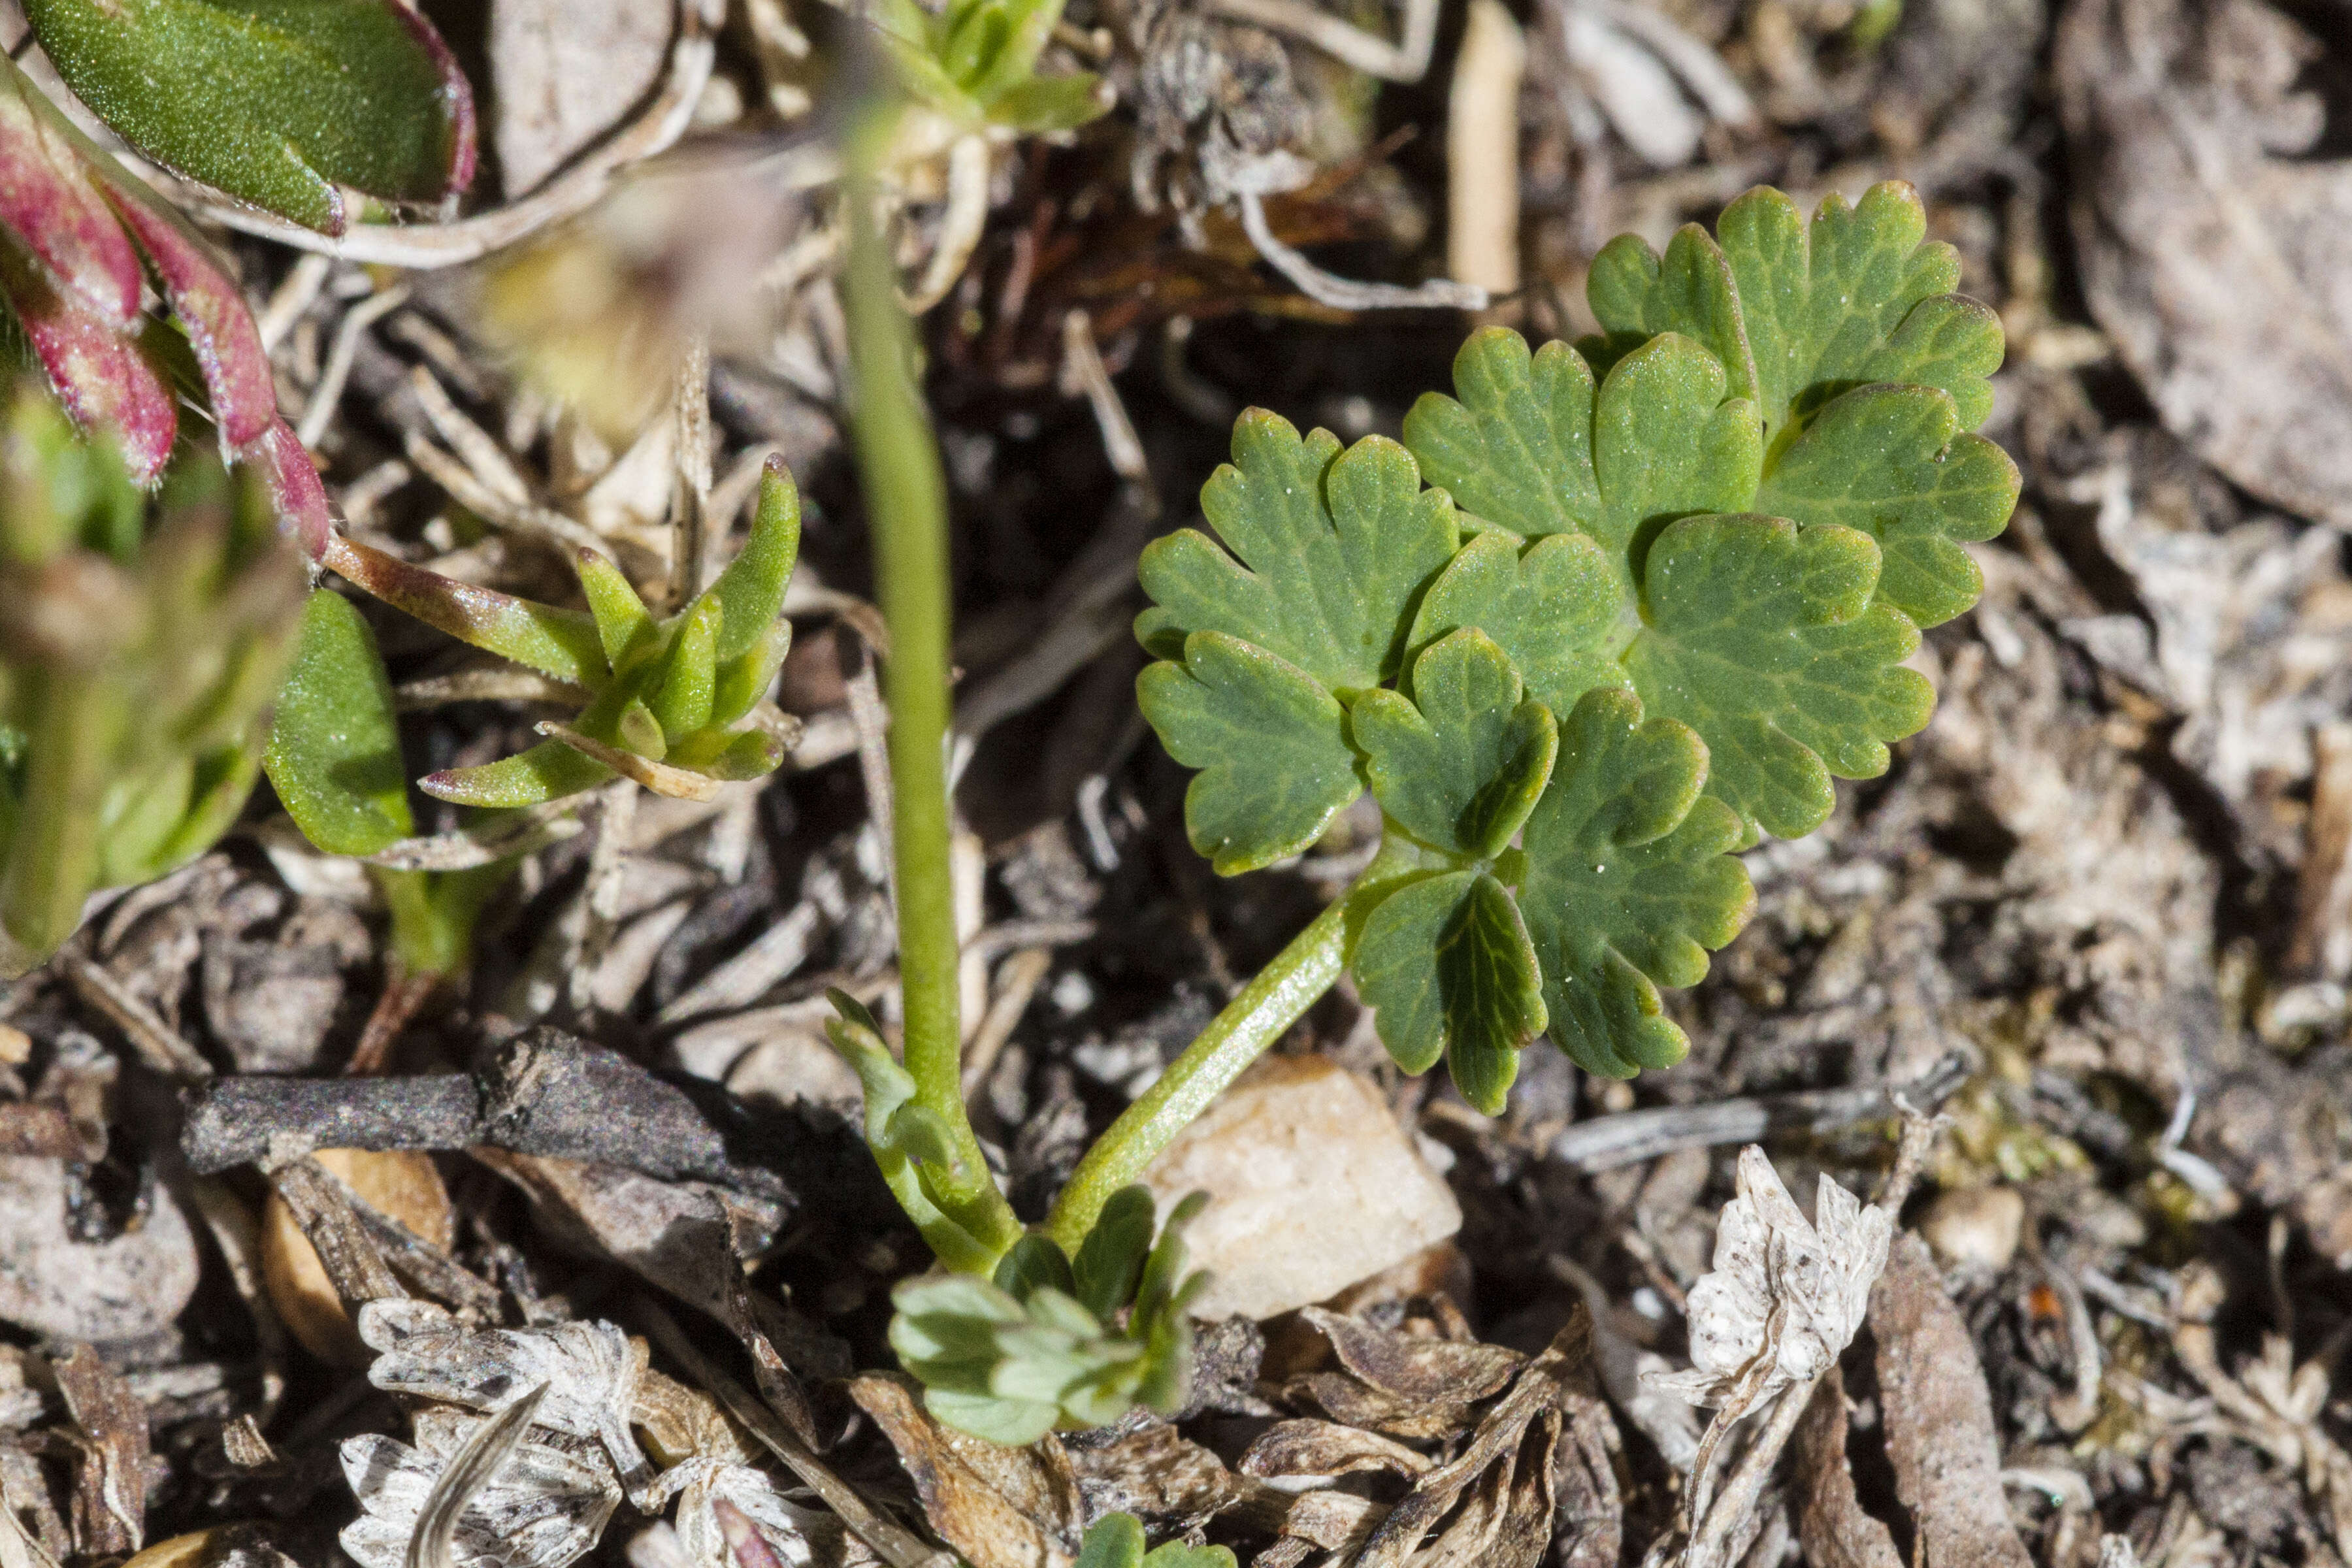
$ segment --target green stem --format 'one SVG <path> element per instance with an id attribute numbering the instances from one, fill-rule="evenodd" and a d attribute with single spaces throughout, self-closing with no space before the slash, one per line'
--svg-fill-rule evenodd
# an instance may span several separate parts
<path id="1" fill-rule="evenodd" d="M 891 130 L 891 113 L 870 110 L 852 132 L 846 198 L 850 243 L 845 293 L 855 397 L 853 432 L 875 544 L 877 595 L 891 640 L 882 680 L 890 722 L 887 742 L 892 784 L 892 825 L 906 1068 L 916 1085 L 916 1101 L 941 1120 L 972 1171 L 986 1173 L 987 1164 L 966 1116 L 961 1089 L 957 935 L 950 871 L 950 822 L 945 747 L 950 718 L 950 589 L 945 484 L 935 439 L 909 368 L 915 351 L 909 325 L 897 298 L 895 273 L 875 224 L 876 163 Z"/>
<path id="2" fill-rule="evenodd" d="M 73 933 L 98 878 L 100 845 L 100 802 L 107 782 L 105 763 L 125 715 L 119 696 L 98 676 L 50 669 L 30 677 L 37 683 L 20 806 L 0 872 L 0 975 L 21 971 L 45 960 Z"/>
<path id="3" fill-rule="evenodd" d="M 1332 986 L 1341 972 L 1346 944 L 1347 898 L 1336 900 L 1265 967 L 1088 1152 L 1064 1189 L 1047 1222 L 1047 1234 L 1073 1257 L 1112 1194 L 1139 1177 L 1146 1166 L 1239 1075 Z"/>

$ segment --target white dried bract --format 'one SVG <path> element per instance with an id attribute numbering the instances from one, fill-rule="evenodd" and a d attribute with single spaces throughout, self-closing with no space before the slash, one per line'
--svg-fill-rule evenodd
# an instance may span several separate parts
<path id="1" fill-rule="evenodd" d="M 547 1442 L 526 1440 L 471 1498 L 457 1521 L 451 1556 L 460 1568 L 563 1568 L 593 1547 L 616 1508 L 622 1493 L 608 1459 L 593 1447 L 576 1454 Z M 340 1450 L 344 1475 L 363 1512 L 338 1536 L 344 1550 L 362 1568 L 403 1568 L 425 1501 L 451 1459 L 488 1417 L 448 1407 L 428 1407 L 415 1415 L 415 1447 L 378 1433 L 346 1438 Z"/>
<path id="2" fill-rule="evenodd" d="M 602 1443 L 630 1497 L 642 1500 L 653 1470 L 635 1441 L 628 1423 L 642 1364 L 624 1331 L 610 1322 L 581 1321 L 535 1328 L 471 1330 L 436 1305 L 406 1298 L 371 1301 L 359 1312 L 358 1326 L 362 1340 L 380 1353 L 369 1369 L 369 1381 L 382 1390 L 453 1403 L 484 1414 L 497 1413 L 538 1386 L 547 1387 L 533 1425 Z"/>
<path id="3" fill-rule="evenodd" d="M 1786 1386 L 1806 1384 L 1837 1360 L 1860 1326 L 1872 1286 L 1885 1264 L 1893 1228 L 1892 1215 L 1874 1206 L 1865 1206 L 1824 1173 L 1819 1181 L 1815 1224 L 1808 1224 L 1761 1149 L 1751 1144 L 1741 1152 L 1737 1170 L 1738 1194 L 1720 1215 L 1713 1268 L 1690 1291 L 1687 1306 L 1693 1371 L 1644 1376 L 1649 1385 L 1702 1405 L 1747 1405 Z"/>
<path id="4" fill-rule="evenodd" d="M 824 1513 L 785 1500 L 768 1472 L 718 1458 L 699 1456 L 684 1460 L 663 1472 L 654 1488 L 654 1505 L 674 1492 L 678 1500 L 673 1524 L 680 1545 L 696 1568 L 719 1568 L 730 1563 L 730 1554 L 713 1505 L 723 1499 L 740 1510 L 771 1546 L 782 1568 L 810 1568 L 814 1557 L 808 1533 L 812 1526 L 822 1528 Z"/>

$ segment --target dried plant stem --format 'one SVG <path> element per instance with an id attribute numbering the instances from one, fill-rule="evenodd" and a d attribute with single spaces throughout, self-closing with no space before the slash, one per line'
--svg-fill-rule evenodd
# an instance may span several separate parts
<path id="1" fill-rule="evenodd" d="M 1717 1568 L 1730 1533 L 1751 1510 L 1811 1400 L 1817 1380 L 1801 1384 L 1782 1388 L 1769 1420 L 1758 1433 L 1719 1495 L 1716 1497 L 1698 1523 L 1685 1560 L 1685 1568 Z"/>
<path id="2" fill-rule="evenodd" d="M 406 1553 L 405 1568 L 455 1568 L 454 1539 L 459 1518 L 468 1505 L 520 1444 L 548 1386 L 542 1383 L 474 1430 L 436 1481 L 419 1512 Z"/>
<path id="3" fill-rule="evenodd" d="M 1346 932 L 1346 899 L 1336 900 L 1254 978 L 1153 1085 L 1123 1113 L 1087 1153 L 1062 1193 L 1047 1222 L 1047 1234 L 1074 1255 L 1111 1194 L 1139 1176 L 1145 1166 L 1336 982 L 1343 963 Z"/>

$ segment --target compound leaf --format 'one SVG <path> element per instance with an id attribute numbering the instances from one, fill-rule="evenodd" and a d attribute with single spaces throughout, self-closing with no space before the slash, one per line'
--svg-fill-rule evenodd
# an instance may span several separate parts
<path id="1" fill-rule="evenodd" d="M 1364 753 L 1370 784 L 1390 818 L 1429 845 L 1459 855 L 1488 859 L 1503 851 L 1533 808 L 1550 773 L 1556 743 L 1554 721 L 1541 701 L 1523 700 L 1524 687 L 1507 655 L 1482 632 L 1464 627 L 1419 654 L 1412 668 L 1412 697 L 1381 689 L 1361 696 L 1350 714 L 1355 742 Z"/>
<path id="2" fill-rule="evenodd" d="M 1875 385 L 1857 389 L 1830 402 L 1780 457 L 1757 496 L 1756 510 L 1809 525 L 1833 523 L 1863 530 L 1878 541 L 1883 563 L 1875 595 L 1925 627 L 1942 623 L 1971 607 L 1982 591 L 1981 574 L 1959 543 L 1991 539 L 2007 524 L 2021 482 L 2016 465 L 1992 441 L 1959 431 L 1959 414 L 1949 394 L 1922 386 Z"/>
<path id="3" fill-rule="evenodd" d="M 1683 721 L 1706 742 L 1710 759 L 1709 790 L 1735 809 L 1748 826 L 1785 837 L 1800 837 L 1821 826 L 1835 805 L 1831 777 L 1875 777 L 1888 766 L 1887 744 L 1925 726 L 1934 696 L 1923 676 L 1897 667 L 1918 647 L 1918 632 L 1897 610 L 1871 603 L 1879 571 L 1879 548 L 1867 533 L 1831 524 L 1802 530 L 1787 521 L 1743 515 L 1685 519 L 1662 531 L 1649 554 L 1644 626 L 1625 658 L 1647 710 Z"/>
<path id="4" fill-rule="evenodd" d="M 1588 1071 L 1618 1079 L 1678 1062 L 1688 1049 L 1681 1030 L 1662 1015 L 1657 987 L 1695 984 L 1707 972 L 1706 950 L 1723 947 L 1743 926 L 1754 902 L 1745 870 L 1730 854 L 1743 836 L 1736 813 L 1700 791 L 1707 771 L 1707 749 L 1687 727 L 1669 718 L 1643 718 L 1642 702 L 1630 692 L 1604 689 L 1588 693 L 1562 723 L 1559 759 L 1553 783 L 1527 826 L 1519 901 L 1544 979 L 1544 996 L 1551 1037 Z"/>
<path id="5" fill-rule="evenodd" d="M 1588 299 L 1607 333 L 1603 339 L 1591 341 L 1586 352 L 1598 363 L 1603 356 L 1612 363 L 1642 340 L 1670 331 L 1688 336 L 1708 350 L 1726 369 L 1729 395 L 1752 400 L 1757 396 L 1756 373 L 1731 268 L 1721 248 L 1700 225 L 1689 224 L 1675 232 L 1663 258 L 1635 234 L 1619 236 L 1596 257 L 1588 279 Z"/>
<path id="6" fill-rule="evenodd" d="M 1352 965 L 1360 993 L 1375 1012 L 1375 1026 L 1391 1055 L 1407 1072 L 1424 1072 L 1443 1056 L 1464 1099 L 1488 1114 L 1499 1113 L 1517 1069 L 1517 1053 L 1545 1027 L 1546 1016 L 1535 952 L 1517 904 L 1491 873 L 1471 868 L 1427 877 L 1391 893 L 1373 910 L 1356 945 Z"/>
<path id="7" fill-rule="evenodd" d="M 1454 358 L 1454 379 L 1459 401 L 1436 393 L 1423 394 L 1404 418 L 1403 437 L 1429 483 L 1445 488 L 1465 510 L 1528 538 L 1594 529 L 1601 506 L 1590 448 L 1596 382 L 1585 361 L 1563 342 L 1549 342 L 1532 355 L 1524 338 L 1505 327 L 1486 327 L 1473 333 Z"/>
<path id="8" fill-rule="evenodd" d="M 1167 658 L 1176 635 L 1214 630 L 1244 640 L 1283 659 L 1335 693 L 1368 689 L 1394 674 L 1402 659 L 1408 618 L 1417 595 L 1453 555 L 1460 539 L 1450 500 L 1443 491 L 1422 489 L 1417 467 L 1403 447 L 1369 437 L 1343 453 L 1330 434 L 1318 429 L 1302 440 L 1290 424 L 1263 410 L 1250 410 L 1235 422 L 1232 463 L 1220 468 L 1202 490 L 1202 510 L 1226 549 L 1195 530 L 1181 530 L 1145 549 L 1138 574 L 1157 607 L 1139 618 L 1138 634 L 1151 650 Z"/>
<path id="9" fill-rule="evenodd" d="M 1824 199 L 1808 226 L 1790 197 L 1767 186 L 1749 191 L 1727 205 L 1717 225 L 1722 248 L 1736 281 L 1768 437 L 1772 440 L 1841 392 L 1869 382 L 1906 383 L 1936 387 L 1953 395 L 1963 427 L 1973 428 L 1990 412 L 1990 375 L 2001 363 L 2001 336 L 1998 320 L 1984 305 L 1951 295 L 1960 275 L 1958 255 L 1949 245 L 1925 242 L 1926 216 L 1916 190 L 1898 181 L 1874 185 L 1853 207 L 1834 193 Z"/>
<path id="10" fill-rule="evenodd" d="M 1604 379 L 1596 409 L 1593 458 L 1604 504 L 1598 537 L 1624 564 L 1629 582 L 1638 582 L 1647 542 L 1660 526 L 1684 515 L 1742 510 L 1751 503 L 1760 474 L 1762 453 L 1753 405 L 1739 399 L 1726 402 L 1727 373 L 1716 357 L 1686 336 L 1667 332 L 1622 359 Z"/>
<path id="11" fill-rule="evenodd" d="M 446 45 L 417 12 L 399 0 L 29 0 L 26 11 L 44 48 L 75 93 L 131 143 L 161 163 L 321 233 L 341 234 L 346 224 L 341 184 L 399 201 L 431 202 L 467 187 L 477 158 L 471 90 Z"/>
<path id="12" fill-rule="evenodd" d="M 1616 658 L 1629 600 L 1605 552 L 1591 538 L 1578 532 L 1557 533 L 1528 545 L 1497 531 L 1471 538 L 1424 595 L 1408 641 L 1416 654 L 1458 628 L 1473 626 L 1495 640 L 1520 673 L 1528 693 L 1557 714 L 1566 711 L 1584 691 L 1599 685 L 1622 686 L 1628 679 Z"/>
<path id="13" fill-rule="evenodd" d="M 1363 787 L 1347 741 L 1345 713 L 1333 695 L 1293 665 L 1240 638 L 1214 630 L 1195 632 L 1184 641 L 1184 660 L 1155 662 L 1138 677 L 1140 708 L 1176 762 L 1201 770 L 1187 788 L 1185 812 L 1190 842 L 1223 876 L 1258 868 L 1307 847 Z"/>

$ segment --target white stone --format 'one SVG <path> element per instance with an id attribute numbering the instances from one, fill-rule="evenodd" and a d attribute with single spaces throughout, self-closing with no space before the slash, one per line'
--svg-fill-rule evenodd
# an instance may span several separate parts
<path id="1" fill-rule="evenodd" d="M 1457 1232 L 1463 1216 L 1450 1189 L 1428 1165 L 1373 1082 L 1318 1057 L 1265 1058 L 1169 1146 L 1144 1173 L 1163 1215 L 1189 1192 L 1205 1191 L 1212 1200 L 1186 1233 L 1192 1266 L 1212 1271 L 1212 1282 L 1193 1310 L 1198 1317 L 1263 1319 L 1326 1299 Z"/>
<path id="2" fill-rule="evenodd" d="M 2007 1267 L 2016 1254 L 2021 1239 L 2026 1206 L 2023 1195 L 2011 1186 L 1954 1189 L 1940 1194 L 1928 1204 L 1917 1227 L 1935 1251 L 1949 1265 L 1996 1272 Z"/>

